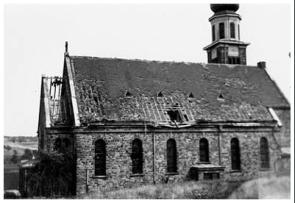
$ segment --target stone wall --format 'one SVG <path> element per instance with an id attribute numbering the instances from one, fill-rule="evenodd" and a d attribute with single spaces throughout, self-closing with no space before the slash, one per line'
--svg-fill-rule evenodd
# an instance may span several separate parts
<path id="1" fill-rule="evenodd" d="M 46 144 L 45 148 L 47 152 L 51 152 L 54 151 L 55 147 L 55 143 L 58 138 L 62 139 L 60 140 L 67 139 L 70 141 L 70 144 L 67 150 L 70 151 L 75 152 L 75 140 L 72 132 L 69 132 L 69 130 L 59 129 L 49 129 L 47 130 L 46 139 Z"/>
<path id="2" fill-rule="evenodd" d="M 225 167 L 225 179 L 230 180 L 237 180 L 248 179 L 262 175 L 274 170 L 274 162 L 279 158 L 280 152 L 276 140 L 275 140 L 272 132 L 253 132 L 227 132 L 221 133 L 221 165 Z M 239 138 L 241 169 L 240 171 L 235 171 L 231 170 L 230 142 L 233 137 Z M 270 170 L 261 169 L 260 164 L 260 140 L 261 136 L 267 138 L 269 146 Z"/>
<path id="3" fill-rule="evenodd" d="M 204 137 L 209 141 L 210 164 L 225 166 L 225 172 L 223 177 L 227 180 L 242 180 L 252 178 L 264 173 L 268 173 L 273 170 L 273 164 L 279 155 L 279 151 L 271 130 L 263 131 L 224 131 L 220 132 L 216 131 L 182 131 L 178 129 L 167 131 L 162 131 L 132 132 L 132 130 L 119 130 L 112 131 L 90 130 L 88 129 L 75 134 L 77 159 L 77 193 L 80 194 L 87 191 L 108 190 L 123 188 L 134 187 L 145 184 L 176 182 L 181 182 L 185 180 L 191 167 L 199 162 L 199 140 Z M 97 139 L 103 139 L 106 143 L 107 158 L 106 159 L 106 177 L 102 176 L 98 177 L 94 175 L 94 144 Z M 133 176 L 132 172 L 131 147 L 131 143 L 135 138 L 139 138 L 143 144 L 143 175 Z M 178 173 L 171 175 L 167 174 L 166 143 L 169 138 L 175 139 L 177 147 L 177 161 Z M 231 171 L 230 139 L 234 137 L 238 138 L 240 143 L 241 163 L 241 171 L 235 172 Z M 270 159 L 271 169 L 265 171 L 260 169 L 260 156 L 259 141 L 262 136 L 267 138 L 269 143 Z M 154 151 L 155 157 L 152 156 Z"/>
<path id="4" fill-rule="evenodd" d="M 153 183 L 153 167 L 152 165 L 153 153 L 152 137 L 151 133 L 143 134 L 145 133 L 95 133 L 75 134 L 77 146 L 76 148 L 77 156 L 77 193 L 82 193 L 86 191 L 86 184 L 87 182 L 89 192 L 97 189 L 106 190 L 118 188 L 135 187 L 139 185 L 150 183 Z M 103 139 L 106 143 L 106 177 L 96 177 L 94 174 L 94 152 L 95 154 L 94 144 L 97 139 Z M 143 146 L 143 176 L 132 176 L 131 144 L 135 138 L 141 139 Z"/>
<path id="5" fill-rule="evenodd" d="M 178 133 L 174 133 L 163 133 L 155 134 L 155 177 L 156 183 L 175 182 L 179 182 L 185 180 L 191 167 L 199 162 L 199 140 L 202 138 L 207 138 L 209 145 L 209 159 L 212 164 L 218 165 L 219 162 L 217 141 L 218 137 L 216 133 L 212 132 L 197 132 L 193 133 L 189 132 Z M 167 158 L 166 154 L 167 146 L 167 140 L 171 138 L 175 139 L 177 147 L 177 169 L 178 174 L 172 175 L 167 174 Z"/>
<path id="6" fill-rule="evenodd" d="M 282 123 L 282 125 L 283 126 L 279 127 L 279 132 L 276 133 L 276 138 L 281 147 L 290 147 L 291 140 L 290 139 L 290 109 L 287 109 L 273 108 L 275 112 L 279 118 Z"/>

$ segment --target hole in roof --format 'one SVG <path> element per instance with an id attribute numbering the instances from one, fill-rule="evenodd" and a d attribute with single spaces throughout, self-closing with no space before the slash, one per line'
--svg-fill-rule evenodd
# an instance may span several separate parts
<path id="1" fill-rule="evenodd" d="M 217 100 L 222 102 L 225 101 L 224 97 L 222 93 L 220 93 L 217 99 Z"/>
<path id="2" fill-rule="evenodd" d="M 98 103 L 98 98 L 95 94 L 94 97 L 93 97 L 96 103 L 97 105 Z"/>
<path id="3" fill-rule="evenodd" d="M 167 112 L 168 116 L 169 115 L 171 121 L 174 122 L 182 122 L 182 119 L 179 111 L 177 110 L 170 110 L 168 111 Z"/>
<path id="4" fill-rule="evenodd" d="M 126 91 L 125 96 L 127 97 L 131 97 L 133 95 L 128 91 Z"/>
<path id="5" fill-rule="evenodd" d="M 194 94 L 193 96 L 192 91 L 189 95 L 189 98 L 194 98 Z"/>
<path id="6" fill-rule="evenodd" d="M 189 120 L 186 114 L 183 115 L 186 121 L 190 121 Z"/>
<path id="7" fill-rule="evenodd" d="M 163 97 L 163 93 L 161 91 L 156 95 L 159 97 Z"/>
<path id="8" fill-rule="evenodd" d="M 223 94 L 221 92 L 218 97 L 220 99 L 224 99 Z"/>

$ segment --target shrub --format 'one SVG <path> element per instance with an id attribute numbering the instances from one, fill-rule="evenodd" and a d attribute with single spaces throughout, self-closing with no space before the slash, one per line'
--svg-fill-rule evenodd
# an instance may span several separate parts
<path id="1" fill-rule="evenodd" d="M 27 181 L 29 186 L 27 193 L 28 196 L 43 196 L 48 197 L 73 195 L 75 191 L 75 172 L 74 157 L 70 154 L 63 154 L 54 152 L 48 153 L 40 152 L 37 158 L 38 160 L 36 164 L 29 172 L 27 177 Z"/>

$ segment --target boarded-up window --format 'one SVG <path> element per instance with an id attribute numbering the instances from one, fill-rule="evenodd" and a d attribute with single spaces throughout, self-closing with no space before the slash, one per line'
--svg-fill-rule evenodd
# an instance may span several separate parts
<path id="1" fill-rule="evenodd" d="M 215 41 L 215 25 L 213 25 L 212 28 L 212 40 Z"/>
<path id="2" fill-rule="evenodd" d="M 206 138 L 202 138 L 199 143 L 200 157 L 200 162 L 209 162 L 209 153 L 208 140 Z"/>
<path id="3" fill-rule="evenodd" d="M 96 176 L 101 175 L 106 175 L 106 145 L 104 141 L 105 140 L 100 139 L 95 142 L 95 174 Z"/>
<path id="4" fill-rule="evenodd" d="M 135 174 L 139 174 L 143 173 L 143 156 L 142 141 L 138 139 L 134 139 L 132 143 L 132 152 L 131 156 L 132 162 L 132 173 Z"/>
<path id="5" fill-rule="evenodd" d="M 230 25 L 230 34 L 231 38 L 235 38 L 235 26 L 234 22 L 231 22 Z"/>
<path id="6" fill-rule="evenodd" d="M 231 158 L 232 170 L 239 170 L 241 169 L 240 164 L 240 153 L 239 140 L 236 138 L 232 138 L 231 141 Z"/>
<path id="7" fill-rule="evenodd" d="M 264 137 L 263 136 L 260 140 L 260 150 L 261 164 L 261 168 L 269 168 L 270 166 L 269 159 L 269 155 L 268 140 Z"/>
<path id="8" fill-rule="evenodd" d="M 225 32 L 224 27 L 224 23 L 219 23 L 219 38 L 222 39 L 225 37 L 225 33 L 224 30 Z"/>
<path id="9" fill-rule="evenodd" d="M 167 172 L 174 173 L 172 172 L 177 172 L 177 154 L 176 141 L 173 139 L 169 139 L 167 142 Z"/>

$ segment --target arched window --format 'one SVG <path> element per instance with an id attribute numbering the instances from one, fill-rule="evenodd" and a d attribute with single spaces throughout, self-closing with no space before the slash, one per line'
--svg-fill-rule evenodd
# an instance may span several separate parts
<path id="1" fill-rule="evenodd" d="M 208 140 L 206 138 L 202 138 L 199 143 L 200 157 L 200 162 L 209 162 L 209 153 Z"/>
<path id="2" fill-rule="evenodd" d="M 131 156 L 132 162 L 132 173 L 135 174 L 139 174 L 143 173 L 143 156 L 142 141 L 138 139 L 134 139 L 132 143 L 132 152 Z"/>
<path id="3" fill-rule="evenodd" d="M 219 38 L 222 39 L 225 37 L 224 27 L 224 23 L 219 23 Z"/>
<path id="4" fill-rule="evenodd" d="M 212 40 L 215 41 L 215 25 L 212 25 Z"/>
<path id="5" fill-rule="evenodd" d="M 270 167 L 269 160 L 269 153 L 268 142 L 266 138 L 264 137 L 263 136 L 260 140 L 260 150 L 261 164 L 261 168 L 268 168 Z"/>
<path id="6" fill-rule="evenodd" d="M 177 172 L 177 154 L 176 141 L 173 139 L 169 139 L 167 142 L 167 172 Z"/>
<path id="7" fill-rule="evenodd" d="M 231 141 L 231 158 L 232 170 L 239 170 L 241 169 L 240 164 L 240 153 L 239 140 L 236 138 L 232 138 Z"/>
<path id="8" fill-rule="evenodd" d="M 105 140 L 100 139 L 95 142 L 95 175 L 106 175 L 106 145 L 104 141 Z"/>
<path id="9" fill-rule="evenodd" d="M 232 22 L 230 24 L 230 34 L 231 38 L 235 38 L 235 24 L 236 23 Z"/>

